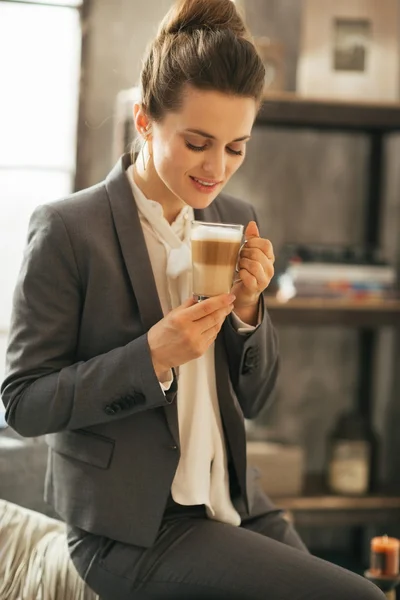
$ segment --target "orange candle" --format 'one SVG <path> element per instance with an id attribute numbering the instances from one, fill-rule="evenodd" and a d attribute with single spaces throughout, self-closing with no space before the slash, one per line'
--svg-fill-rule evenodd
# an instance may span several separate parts
<path id="1" fill-rule="evenodd" d="M 377 576 L 395 577 L 399 575 L 399 556 L 400 540 L 385 535 L 381 537 L 376 537 L 371 540 L 371 564 L 370 571 L 372 575 Z"/>

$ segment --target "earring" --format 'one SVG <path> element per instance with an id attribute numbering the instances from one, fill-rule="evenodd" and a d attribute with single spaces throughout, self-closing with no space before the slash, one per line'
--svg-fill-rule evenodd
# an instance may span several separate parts
<path id="1" fill-rule="evenodd" d="M 142 160 L 143 170 L 146 171 L 150 156 L 148 158 L 146 162 L 145 160 L 144 153 L 144 149 L 146 145 L 148 140 L 146 138 L 141 148 L 141 152 Z"/>
<path id="2" fill-rule="evenodd" d="M 148 126 L 143 130 L 142 131 L 142 135 L 143 133 L 145 139 L 144 140 L 141 150 L 143 169 L 145 171 L 146 171 L 149 161 L 151 157 L 150 151 L 149 150 L 147 161 L 145 161 L 144 153 L 144 149 L 146 145 L 147 142 L 148 144 L 148 139 L 147 135 L 150 128 L 150 126 Z"/>

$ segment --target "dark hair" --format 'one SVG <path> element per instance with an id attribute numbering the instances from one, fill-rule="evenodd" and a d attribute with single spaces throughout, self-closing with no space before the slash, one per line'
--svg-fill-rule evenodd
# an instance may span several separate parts
<path id="1" fill-rule="evenodd" d="M 264 84 L 265 72 L 263 64 L 255 48 L 250 34 L 236 8 L 232 0 L 180 0 L 174 4 L 161 23 L 157 36 L 148 49 L 143 64 L 141 75 L 141 98 L 143 106 L 149 117 L 157 121 L 161 120 L 167 111 L 179 110 L 185 85 L 190 84 L 196 88 L 204 90 L 213 90 L 244 97 L 252 97 L 260 104 Z"/>

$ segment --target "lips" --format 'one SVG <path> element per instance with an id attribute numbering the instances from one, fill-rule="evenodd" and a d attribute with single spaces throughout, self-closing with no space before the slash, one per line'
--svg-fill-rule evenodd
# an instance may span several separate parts
<path id="1" fill-rule="evenodd" d="M 215 180 L 204 179 L 202 178 L 197 178 L 193 176 L 191 176 L 194 180 L 204 185 L 208 185 L 209 186 L 218 184 L 219 182 Z"/>
<path id="2" fill-rule="evenodd" d="M 220 183 L 219 181 L 203 179 L 204 178 L 197 178 L 193 176 L 190 176 L 190 178 L 197 189 L 203 193 L 210 193 L 214 191 Z"/>

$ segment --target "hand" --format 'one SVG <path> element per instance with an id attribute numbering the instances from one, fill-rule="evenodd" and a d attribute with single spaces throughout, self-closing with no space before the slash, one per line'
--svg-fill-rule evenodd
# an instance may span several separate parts
<path id="1" fill-rule="evenodd" d="M 216 338 L 227 315 L 232 312 L 235 296 L 231 294 L 224 294 L 198 302 L 191 298 L 171 312 L 151 328 L 148 333 L 148 342 L 156 375 L 160 379 L 163 374 L 171 368 L 179 366 L 203 355 Z"/>
<path id="2" fill-rule="evenodd" d="M 236 296 L 235 307 L 235 311 L 257 305 L 260 294 L 267 288 L 274 274 L 274 269 L 273 265 L 275 260 L 272 244 L 269 240 L 260 237 L 257 225 L 254 221 L 250 221 L 245 231 L 245 236 L 246 242 L 241 252 L 238 265 L 240 281 L 234 284 L 231 292 Z"/>

